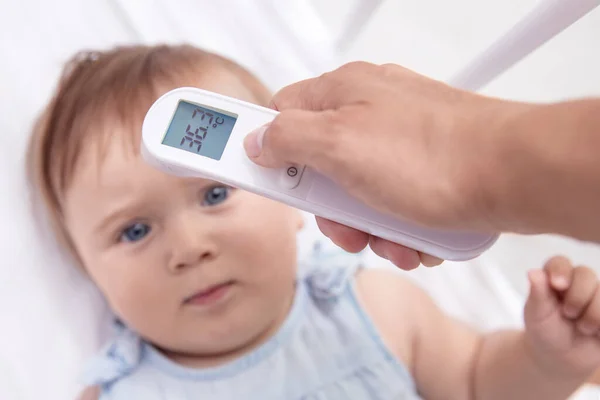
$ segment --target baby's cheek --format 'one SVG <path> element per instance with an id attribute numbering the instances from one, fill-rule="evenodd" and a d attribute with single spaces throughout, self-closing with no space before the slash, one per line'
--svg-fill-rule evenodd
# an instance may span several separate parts
<path id="1" fill-rule="evenodd" d="M 292 279 L 295 275 L 296 267 L 296 241 L 295 235 L 291 232 L 278 229 L 274 229 L 270 232 L 267 232 L 263 235 L 254 237 L 256 241 L 252 249 L 248 249 L 255 254 L 249 257 L 254 257 L 254 265 L 251 266 L 257 279 L 273 282 Z"/>
<path id="2" fill-rule="evenodd" d="M 138 298 L 138 301 L 144 301 L 137 296 L 136 295 L 136 289 L 129 286 L 130 285 L 116 284 L 106 290 L 105 295 L 113 311 L 121 318 L 128 322 L 136 317 L 139 312 L 138 310 L 139 306 L 135 299 Z"/>
<path id="3" fill-rule="evenodd" d="M 241 243 L 241 247 L 246 251 L 256 255 L 264 254 L 265 257 L 271 257 L 289 249 L 290 246 L 295 246 L 295 232 L 287 227 L 291 224 L 287 220 L 285 215 L 271 211 L 263 211 L 260 217 L 249 220 L 244 220 L 235 239 Z"/>
<path id="4" fill-rule="evenodd" d="M 138 280 L 128 277 L 122 276 L 115 276 L 115 278 L 105 292 L 107 299 L 113 311 L 125 322 L 132 325 L 137 328 L 140 323 L 144 323 L 150 310 L 154 310 L 157 312 L 155 301 L 161 297 L 156 295 L 156 290 L 150 290 L 142 280 Z"/>
<path id="5" fill-rule="evenodd" d="M 225 242 L 223 248 L 226 252 L 237 257 L 239 262 L 245 265 L 245 270 L 253 270 L 252 274 L 273 274 L 281 271 L 272 271 L 273 268 L 284 269 L 290 264 L 295 264 L 297 221 L 293 210 L 282 204 L 251 194 L 243 192 L 243 201 L 236 210 L 236 215 L 229 215 L 227 224 L 223 225 L 223 229 L 220 233 Z"/>
<path id="6" fill-rule="evenodd" d="M 163 309 L 163 306 L 146 297 L 135 298 L 134 296 L 124 295 L 119 298 L 119 311 L 117 314 L 126 325 L 138 332 L 146 338 L 154 342 L 160 343 L 164 342 L 165 336 L 165 328 L 171 325 L 171 318 L 164 318 L 167 316 Z"/>

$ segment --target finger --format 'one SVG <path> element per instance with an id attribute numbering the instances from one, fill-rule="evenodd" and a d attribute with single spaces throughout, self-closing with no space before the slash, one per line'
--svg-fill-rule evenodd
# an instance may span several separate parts
<path id="1" fill-rule="evenodd" d="M 288 109 L 297 109 L 317 111 L 323 109 L 318 104 L 316 93 L 320 93 L 317 89 L 322 83 L 322 77 L 316 77 L 297 82 L 287 86 L 275 93 L 270 102 L 269 107 L 281 111 Z"/>
<path id="2" fill-rule="evenodd" d="M 340 88 L 331 77 L 331 73 L 327 73 L 318 77 L 305 80 L 292 84 L 283 88 L 276 93 L 271 100 L 269 107 L 281 111 L 293 109 L 312 111 L 320 111 L 332 108 L 337 108 L 339 101 L 337 98 L 342 97 L 332 89 Z"/>
<path id="3" fill-rule="evenodd" d="M 420 259 L 422 264 L 427 267 L 434 267 L 439 265 L 445 260 L 430 255 L 428 254 L 419 252 Z"/>
<path id="4" fill-rule="evenodd" d="M 555 293 L 551 290 L 548 275 L 541 270 L 530 270 L 528 276 L 530 283 L 530 292 L 524 309 L 525 320 L 529 323 L 542 321 L 552 314 L 556 310 L 559 305 Z"/>
<path id="5" fill-rule="evenodd" d="M 330 165 L 335 153 L 334 149 L 337 143 L 336 134 L 339 126 L 333 111 L 327 112 L 318 112 L 295 110 L 290 110 L 281 113 L 270 123 L 259 128 L 247 135 L 244 140 L 244 145 L 247 155 L 251 160 L 260 165 L 273 168 L 282 167 L 292 164 L 311 166 L 323 172 L 325 165 Z"/>
<path id="6" fill-rule="evenodd" d="M 581 267 L 574 268 L 572 275 L 572 281 L 570 286 L 564 294 L 563 305 L 563 312 L 566 317 L 571 319 L 575 319 L 581 316 L 585 309 L 591 301 L 597 288 L 598 284 L 596 277 L 593 271 L 587 268 Z"/>
<path id="7" fill-rule="evenodd" d="M 333 241 L 337 245 L 347 251 L 353 253 L 359 252 L 367 246 L 369 239 L 369 235 L 363 232 L 354 229 L 320 217 L 316 217 L 317 224 L 322 233 Z"/>
<path id="8" fill-rule="evenodd" d="M 373 64 L 360 61 L 347 63 L 333 71 L 325 73 L 318 77 L 305 80 L 292 84 L 283 88 L 276 93 L 271 100 L 270 107 L 281 111 L 291 109 L 296 109 L 316 111 L 335 109 L 348 102 L 348 95 L 352 94 L 357 91 L 350 89 L 363 81 L 373 81 L 366 79 L 359 79 L 366 74 L 372 75 L 375 73 L 381 73 L 381 68 Z"/>
<path id="9" fill-rule="evenodd" d="M 388 258 L 387 254 L 385 253 L 386 249 L 383 242 L 379 241 L 377 241 L 375 237 L 371 236 L 369 238 L 369 246 L 374 253 L 380 257 L 387 260 Z"/>
<path id="10" fill-rule="evenodd" d="M 561 292 L 565 290 L 570 286 L 572 277 L 573 267 L 571 263 L 567 258 L 561 256 L 557 256 L 552 258 L 545 264 L 544 269 L 549 276 L 550 282 L 554 289 Z"/>
<path id="11" fill-rule="evenodd" d="M 597 333 L 600 329 L 600 292 L 597 287 L 592 298 L 577 324 L 577 327 L 580 332 L 585 335 L 591 335 Z"/>
<path id="12" fill-rule="evenodd" d="M 375 236 L 371 236 L 369 240 L 369 244 L 372 250 L 381 257 L 385 258 L 401 269 L 406 270 L 411 270 L 417 268 L 421 262 L 418 252 L 408 248 Z"/>

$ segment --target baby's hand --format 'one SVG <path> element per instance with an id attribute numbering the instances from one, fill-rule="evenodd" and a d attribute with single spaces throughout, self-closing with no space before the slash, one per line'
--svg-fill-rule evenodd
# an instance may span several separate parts
<path id="1" fill-rule="evenodd" d="M 526 335 L 534 358 L 543 369 L 556 373 L 568 375 L 579 374 L 591 374 L 600 364 L 600 290 L 598 290 L 598 280 L 594 272 L 586 267 L 574 267 L 565 257 L 555 257 L 546 263 L 543 270 L 530 270 L 529 277 L 531 289 L 525 308 Z"/>

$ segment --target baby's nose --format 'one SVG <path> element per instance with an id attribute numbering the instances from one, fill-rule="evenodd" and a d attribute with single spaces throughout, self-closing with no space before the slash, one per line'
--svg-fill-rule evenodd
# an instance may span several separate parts
<path id="1" fill-rule="evenodd" d="M 178 226 L 171 238 L 172 257 L 169 263 L 169 271 L 176 272 L 212 261 L 218 256 L 218 248 L 217 244 L 210 234 L 209 230 L 201 227 L 189 220 Z"/>

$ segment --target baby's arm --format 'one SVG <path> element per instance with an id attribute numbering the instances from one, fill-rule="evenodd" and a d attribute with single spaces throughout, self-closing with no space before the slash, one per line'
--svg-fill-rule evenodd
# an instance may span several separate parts
<path id="1" fill-rule="evenodd" d="M 600 360 L 600 346 L 597 335 L 587 336 L 577 333 L 574 327 L 582 315 L 588 316 L 587 311 L 570 321 L 562 316 L 563 303 L 579 297 L 579 311 L 600 306 L 600 297 L 588 288 L 597 288 L 597 281 L 593 273 L 590 278 L 588 268 L 574 274 L 570 264 L 565 269 L 564 258 L 547 263 L 546 271 L 537 271 L 531 275 L 532 290 L 526 309 L 527 332 L 517 331 L 504 331 L 482 336 L 467 326 L 444 315 L 424 292 L 395 274 L 384 271 L 367 271 L 357 277 L 357 290 L 366 309 L 373 319 L 388 346 L 409 366 L 421 395 L 429 399 L 529 399 L 536 398 L 564 400 L 580 386 L 593 371 Z M 557 261 L 570 282 L 558 293 L 551 288 L 548 279 L 557 268 Z M 582 289 L 582 277 L 592 284 Z M 407 338 L 412 345 L 410 351 L 405 350 Z M 591 321 L 599 325 L 600 318 Z M 582 299 L 580 293 L 587 293 Z"/>
<path id="2" fill-rule="evenodd" d="M 471 382 L 476 359 L 484 337 L 466 325 L 452 319 L 442 313 L 427 294 L 415 285 L 394 272 L 374 269 L 361 271 L 357 276 L 356 288 L 360 301 L 378 329 L 383 340 L 393 353 L 407 366 L 415 381 L 420 395 L 427 399 L 455 399 L 466 400 L 474 398 Z"/>

